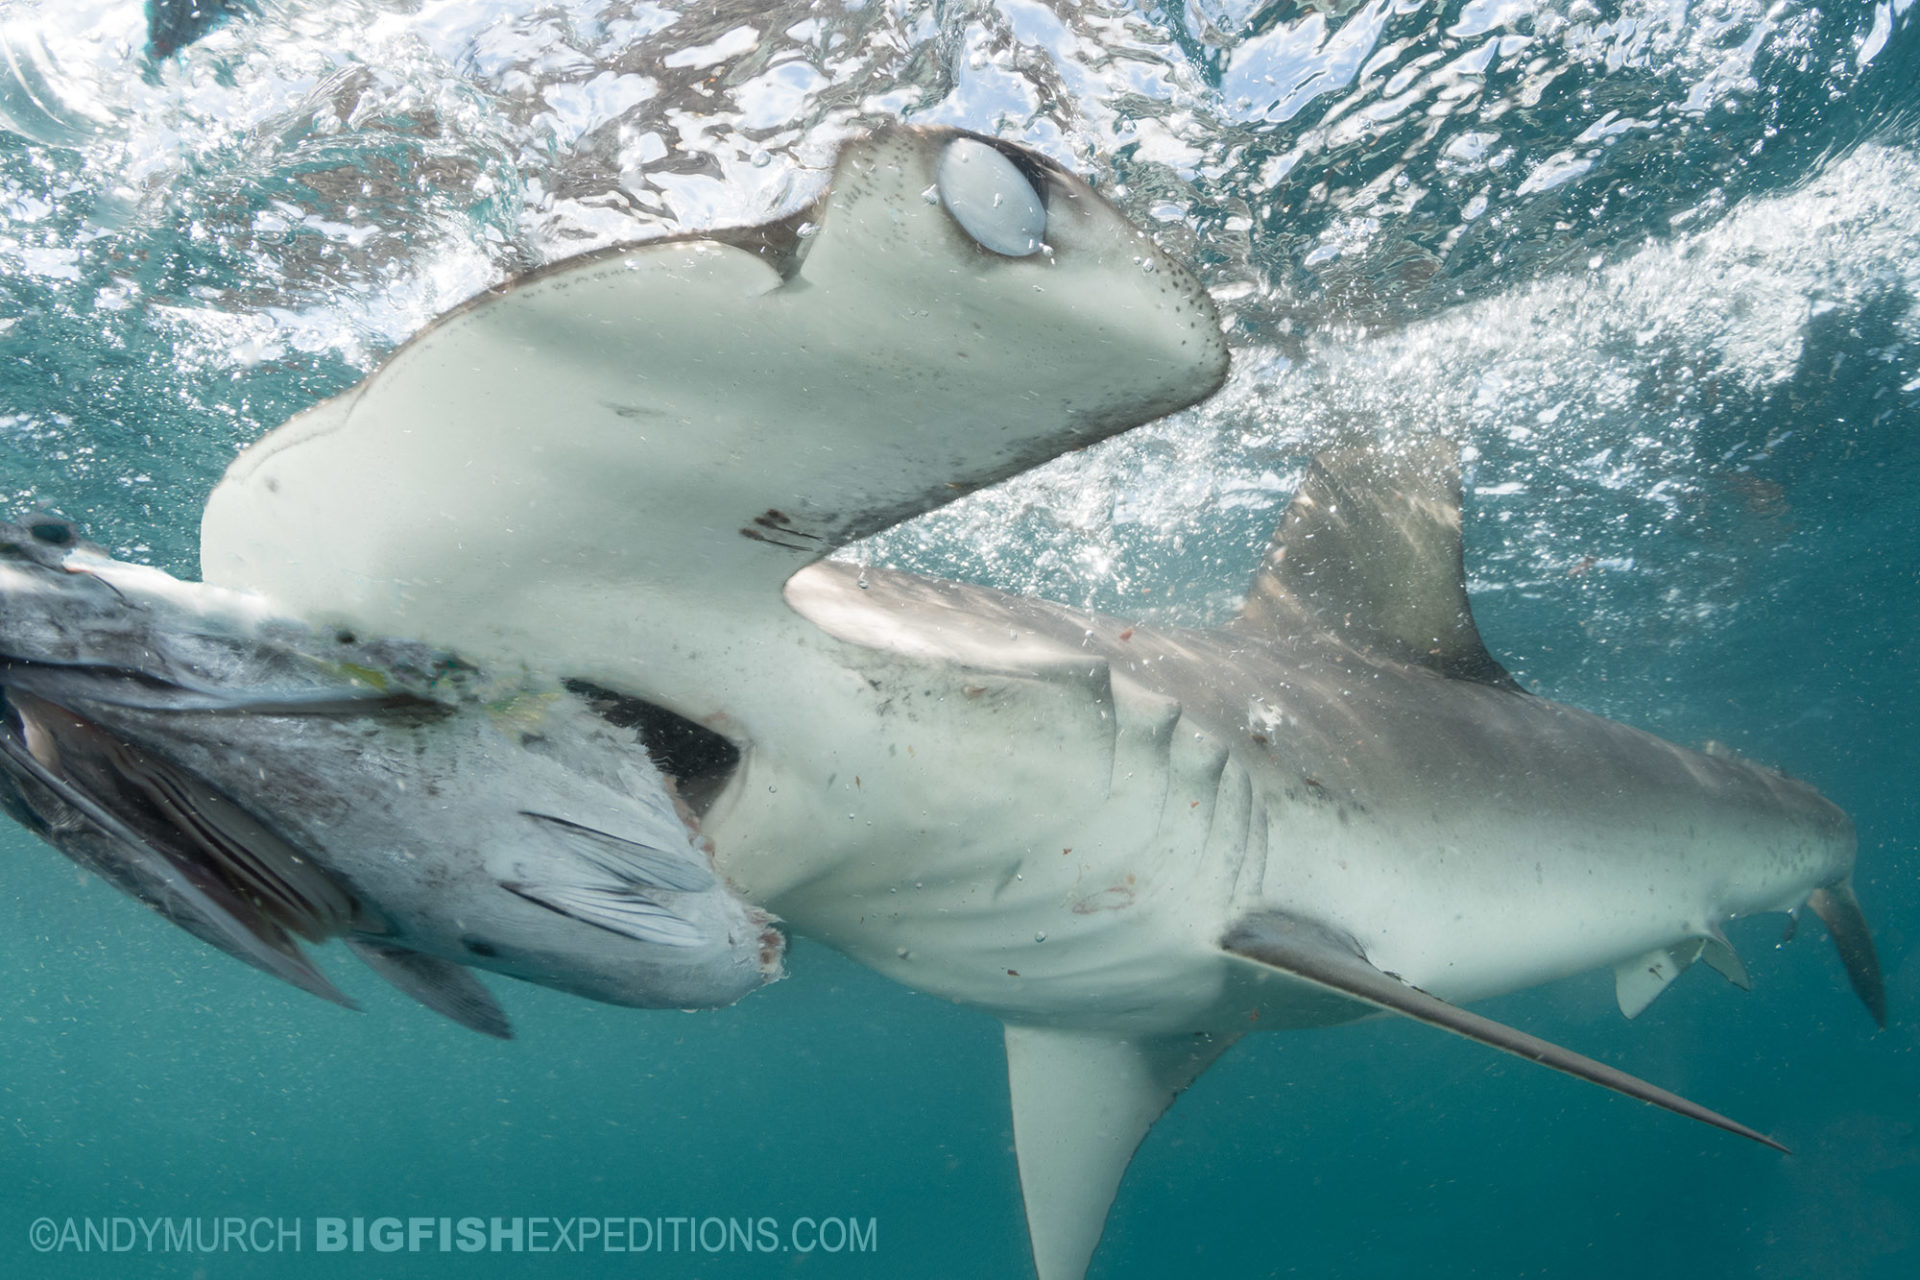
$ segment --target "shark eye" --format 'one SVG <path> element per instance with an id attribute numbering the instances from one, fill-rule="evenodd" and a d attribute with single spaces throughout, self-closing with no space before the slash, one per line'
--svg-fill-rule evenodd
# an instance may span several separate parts
<path id="1" fill-rule="evenodd" d="M 948 144 L 938 167 L 937 184 L 941 198 L 950 215 L 982 247 L 1007 257 L 1025 257 L 1040 250 L 1046 227 L 1046 211 L 1038 193 L 1020 169 L 1000 151 L 975 139 L 962 137 Z"/>

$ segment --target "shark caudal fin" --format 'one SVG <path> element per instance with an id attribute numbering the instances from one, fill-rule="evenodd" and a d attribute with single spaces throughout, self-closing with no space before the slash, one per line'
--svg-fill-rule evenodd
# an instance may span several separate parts
<path id="1" fill-rule="evenodd" d="M 740 669 L 759 665 L 737 649 L 744 620 L 784 625 L 783 582 L 837 547 L 1067 452 L 1198 401 L 1224 380 L 1228 352 L 1206 289 L 1083 182 L 1034 152 L 954 130 L 892 127 L 844 145 L 828 191 L 799 214 L 762 226 L 605 249 L 526 275 L 440 318 L 358 387 L 284 425 L 239 457 L 209 500 L 201 533 L 207 580 L 256 590 L 292 612 L 386 634 L 424 635 L 479 659 L 538 655 L 550 669 L 629 692 L 660 690 L 675 711 L 698 721 L 718 710 Z"/>
<path id="2" fill-rule="evenodd" d="M 1233 927 L 1221 944 L 1228 953 L 1366 1004 L 1413 1019 L 1702 1122 L 1784 1152 L 1788 1148 L 1763 1134 L 1670 1092 L 1600 1062 L 1440 1000 L 1371 965 L 1356 945 L 1313 923 L 1274 911 L 1248 916 Z"/>
<path id="3" fill-rule="evenodd" d="M 1179 1094 L 1232 1043 L 1232 1038 L 1212 1036 L 1147 1036 L 1120 1038 L 1104 1033 L 1008 1025 L 1005 1033 L 1016 1150 L 1034 1260 L 1039 1280 L 1081 1280 L 1103 1231 L 1109 1207 L 1128 1164 L 1147 1131 Z"/>
<path id="4" fill-rule="evenodd" d="M 1884 1030 L 1887 1018 L 1883 977 L 1872 936 L 1849 877 L 1810 894 L 1808 905 L 1821 920 L 1833 939 L 1852 987 L 1879 1026 Z"/>
<path id="5" fill-rule="evenodd" d="M 1458 446 L 1442 437 L 1420 437 L 1378 447 L 1336 449 L 1316 455 L 1275 533 L 1235 626 L 1252 631 L 1324 630 L 1360 650 L 1456 678 L 1517 690 L 1518 686 L 1485 648 L 1472 615 L 1465 587 Z"/>

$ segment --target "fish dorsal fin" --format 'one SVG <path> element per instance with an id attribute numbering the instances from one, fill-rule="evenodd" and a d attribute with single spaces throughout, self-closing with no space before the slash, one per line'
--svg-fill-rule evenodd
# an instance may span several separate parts
<path id="1" fill-rule="evenodd" d="M 1231 1037 L 1161 1036 L 1118 1037 L 1102 1033 L 1008 1024 L 1005 1035 L 1017 1158 L 1038 1280 L 1082 1280 L 1121 1178 L 1144 1135 L 1178 1094 L 1232 1043 Z"/>
<path id="2" fill-rule="evenodd" d="M 475 659 L 538 657 L 560 671 L 630 693 L 660 692 L 676 712 L 697 719 L 720 710 L 750 658 L 738 640 L 789 614 L 779 588 L 798 569 L 846 543 L 1048 459 L 1199 400 L 1223 380 L 1227 351 L 1205 289 L 1086 184 L 1032 153 L 953 130 L 891 127 L 845 145 L 827 192 L 795 223 L 621 247 L 558 263 L 477 299 L 434 323 L 360 386 L 284 425 L 240 456 L 211 498 L 202 525 L 202 564 L 207 581 L 253 588 L 293 614 L 390 634 L 430 637 Z"/>
<path id="3" fill-rule="evenodd" d="M 1369 448 L 1347 447 L 1318 454 L 1284 516 L 1251 587 L 1239 625 L 1247 629 L 1288 631 L 1306 624 L 1328 630 L 1355 648 L 1455 678 L 1518 689 L 1509 674 L 1487 651 L 1474 624 L 1465 588 L 1461 517 L 1461 487 L 1457 447 L 1438 436 Z"/>

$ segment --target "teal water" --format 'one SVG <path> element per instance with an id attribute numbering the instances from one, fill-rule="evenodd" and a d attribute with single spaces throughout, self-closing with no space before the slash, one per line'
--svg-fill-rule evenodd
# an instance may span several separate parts
<path id="1" fill-rule="evenodd" d="M 1891 1027 L 1875 1033 L 1814 920 L 1783 947 L 1781 916 L 1734 922 L 1753 992 L 1692 972 L 1629 1024 L 1602 973 L 1485 1003 L 1484 1011 L 1690 1095 L 1786 1141 L 1790 1159 L 1414 1027 L 1385 1023 L 1250 1038 L 1204 1077 L 1150 1136 L 1121 1190 L 1093 1276 L 1910 1277 L 1920 1265 L 1920 888 L 1915 888 L 1920 641 L 1920 37 L 1907 4 L 1373 2 L 1337 15 L 1291 4 L 922 4 L 272 3 L 165 65 L 143 64 L 131 0 L 0 5 L 0 489 L 11 509 L 57 508 L 125 556 L 193 575 L 198 506 L 235 449 L 363 373 L 433 314 L 514 270 L 612 240 L 766 216 L 807 192 L 835 136 L 885 115 L 969 125 L 1038 146 L 1087 174 L 1201 272 L 1229 318 L 1236 374 L 1216 401 L 880 537 L 855 554 L 1144 616 L 1202 620 L 1228 614 L 1308 451 L 1354 427 L 1460 427 L 1471 441 L 1467 567 L 1483 634 L 1530 688 L 1690 743 L 1713 738 L 1817 783 L 1860 827 L 1860 887 L 1888 975 Z M 890 984 L 816 945 L 796 944 L 787 980 L 721 1013 L 634 1013 L 499 982 L 520 1039 L 499 1045 L 442 1023 L 330 954 L 322 962 L 366 1012 L 348 1015 L 233 964 L 8 828 L 0 909 L 0 1274 L 66 1276 L 550 1275 L 980 1277 L 1028 1274 L 997 1026 Z M 693 1218 L 872 1221 L 875 1251 L 495 1252 L 316 1253 L 316 1218 Z M 34 1250 L 34 1221 L 123 1217 L 300 1222 L 301 1252 Z"/>

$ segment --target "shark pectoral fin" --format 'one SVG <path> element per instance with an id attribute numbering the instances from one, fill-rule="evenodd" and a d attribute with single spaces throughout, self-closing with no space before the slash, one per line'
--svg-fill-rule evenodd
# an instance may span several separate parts
<path id="1" fill-rule="evenodd" d="M 1698 958 L 1705 944 L 1704 939 L 1693 939 L 1675 946 L 1657 948 L 1620 964 L 1615 969 L 1616 997 L 1622 1013 L 1629 1019 L 1637 1017 L 1666 987 Z"/>
<path id="2" fill-rule="evenodd" d="M 1250 588 L 1238 626 L 1252 630 L 1295 630 L 1304 622 L 1331 632 L 1357 648 L 1445 675 L 1518 691 L 1519 687 L 1486 649 L 1472 616 L 1465 588 L 1458 447 L 1434 437 L 1380 447 L 1331 450 L 1316 456 L 1286 512 Z"/>
<path id="3" fill-rule="evenodd" d="M 1711 1110 L 1605 1064 L 1448 1003 L 1373 967 L 1353 944 L 1312 923 L 1277 913 L 1254 914 L 1235 925 L 1221 943 L 1227 952 L 1339 994 L 1408 1017 L 1786 1152 L 1784 1145 Z"/>
<path id="4" fill-rule="evenodd" d="M 514 1039 L 509 1019 L 493 996 L 470 970 L 450 962 L 405 949 L 365 939 L 348 939 L 348 945 L 375 973 L 420 1004 L 474 1031 L 501 1040 Z"/>
<path id="5" fill-rule="evenodd" d="M 1033 1254 L 1039 1280 L 1081 1280 L 1101 1235 L 1109 1208 L 1128 1163 L 1146 1133 L 1177 1095 L 1232 1043 L 1232 1038 L 1194 1035 L 1119 1037 L 1101 1033 L 1008 1024 L 1005 1033 L 1016 1150 Z"/>
<path id="6" fill-rule="evenodd" d="M 1833 939 L 1852 987 L 1882 1030 L 1887 1025 L 1884 983 L 1872 935 L 1852 886 L 1850 876 L 1810 894 L 1808 904 L 1825 926 Z"/>

